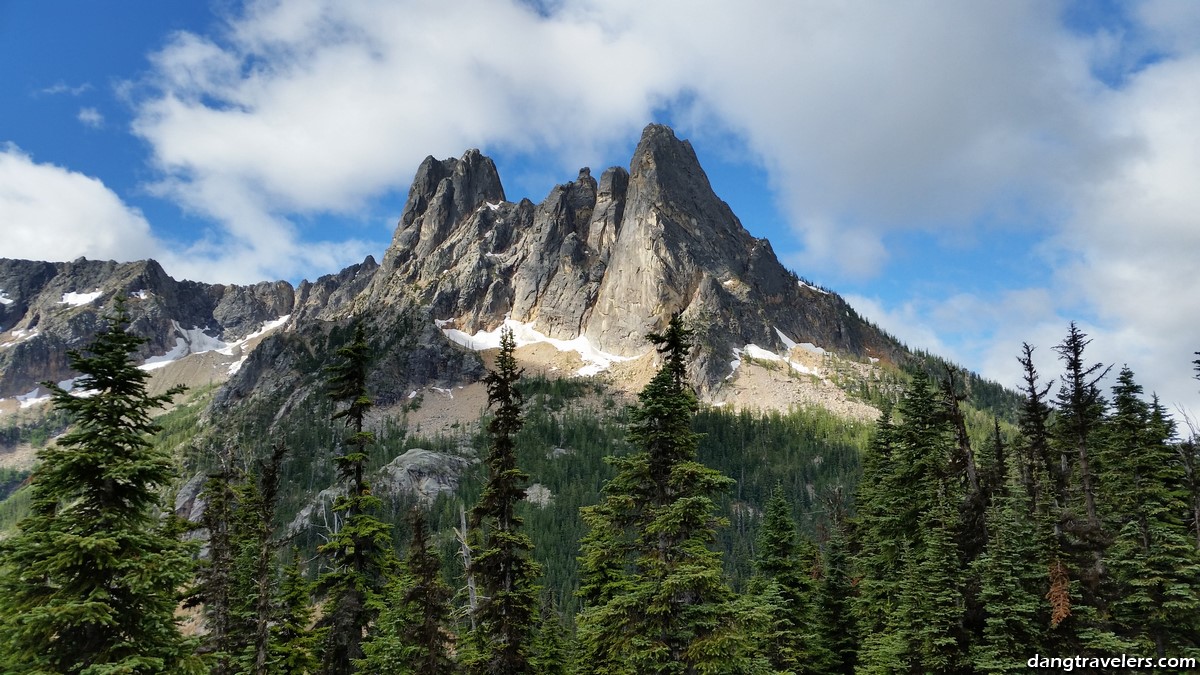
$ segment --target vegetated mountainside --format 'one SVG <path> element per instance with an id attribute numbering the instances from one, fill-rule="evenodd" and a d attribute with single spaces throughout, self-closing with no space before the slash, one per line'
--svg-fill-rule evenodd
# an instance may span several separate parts
<path id="1" fill-rule="evenodd" d="M 750 527 L 776 480 L 800 496 L 798 510 L 834 508 L 853 488 L 858 456 L 878 409 L 896 399 L 908 369 L 926 362 L 858 316 L 838 294 L 808 285 L 780 264 L 767 240 L 753 238 L 712 190 L 690 144 L 662 125 L 646 129 L 628 168 L 608 168 L 597 182 L 585 168 L 575 180 L 555 187 L 541 204 L 508 202 L 493 161 L 473 149 L 458 159 L 426 159 L 417 171 L 391 245 L 383 255 L 294 288 L 284 281 L 234 287 L 173 280 L 155 263 L 0 261 L 0 428 L 6 429 L 0 465 L 28 466 L 9 459 L 61 429 L 39 414 L 39 380 L 68 381 L 65 351 L 88 343 L 116 296 L 128 298 L 134 330 L 150 339 L 142 353 L 160 388 L 179 381 L 195 387 L 164 419 L 163 442 L 184 457 L 189 473 L 176 501 L 180 511 L 195 517 L 202 476 L 220 450 L 234 448 L 246 458 L 262 454 L 277 439 L 289 445 L 280 518 L 307 548 L 317 544 L 331 514 L 334 450 L 325 369 L 356 321 L 365 322 L 375 356 L 368 384 L 378 409 L 368 421 L 379 435 L 369 464 L 394 513 L 414 499 L 430 505 L 442 533 L 459 524 L 458 504 L 472 502 L 478 489 L 479 424 L 487 400 L 479 382 L 502 324 L 516 329 L 530 402 L 521 460 L 536 484 L 528 514 L 540 556 L 561 602 L 570 606 L 581 506 L 592 503 L 609 471 L 602 457 L 624 449 L 625 406 L 655 368 L 656 357 L 643 337 L 680 313 L 699 338 L 687 371 L 702 399 L 716 406 L 701 416 L 703 459 L 739 481 L 725 506 L 735 523 L 724 543 L 730 551 L 750 547 Z M 1000 387 L 972 380 L 967 385 L 1011 407 Z"/>

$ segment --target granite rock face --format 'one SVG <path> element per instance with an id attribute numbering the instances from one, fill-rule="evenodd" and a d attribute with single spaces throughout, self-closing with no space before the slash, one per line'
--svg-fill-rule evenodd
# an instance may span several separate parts
<path id="1" fill-rule="evenodd" d="M 727 376 L 733 349 L 752 343 L 779 351 L 785 348 L 784 338 L 862 356 L 896 359 L 902 348 L 863 321 L 838 295 L 806 285 L 778 261 L 768 241 L 750 236 L 729 206 L 715 195 L 691 145 L 663 125 L 649 125 L 644 131 L 627 171 L 617 166 L 604 171 L 598 183 L 585 167 L 573 181 L 554 187 L 541 203 L 506 201 L 494 164 L 473 149 L 458 159 L 426 159 L 418 171 L 392 244 L 359 304 L 363 307 L 406 303 L 426 309 L 429 318 L 470 333 L 493 329 L 506 318 L 533 323 L 540 332 L 561 340 L 584 336 L 595 347 L 624 357 L 646 352 L 645 333 L 662 328 L 673 314 L 680 313 L 698 328 L 700 345 L 691 364 L 695 382 L 704 391 Z"/>
<path id="2" fill-rule="evenodd" d="M 445 325 L 471 333 L 493 329 L 507 318 L 530 323 L 547 336 L 568 340 L 583 336 L 594 348 L 623 357 L 647 352 L 646 332 L 662 329 L 673 314 L 681 313 L 699 333 L 690 368 L 695 384 L 704 393 L 728 376 L 733 350 L 751 344 L 781 352 L 789 342 L 809 343 L 856 356 L 900 360 L 904 349 L 864 321 L 836 294 L 808 286 L 779 262 L 767 240 L 752 237 L 726 203 L 715 194 L 691 144 L 661 124 L 645 128 L 628 168 L 610 167 L 596 180 L 586 167 L 572 181 L 553 187 L 542 202 L 508 202 L 494 162 L 474 149 L 457 159 L 427 158 L 417 170 L 391 244 L 378 264 L 373 258 L 295 288 L 283 280 L 240 287 L 173 280 L 153 261 L 126 263 L 80 260 L 69 263 L 0 260 L 0 398 L 28 392 L 39 381 L 71 378 L 65 351 L 86 344 L 102 324 L 102 316 L 118 294 L 129 298 L 134 330 L 150 340 L 140 357 L 165 354 L 188 329 L 228 342 L 253 332 L 266 322 L 291 314 L 287 335 L 269 335 L 218 395 L 218 403 L 231 405 L 265 387 L 281 393 L 296 390 L 306 367 L 328 347 L 330 330 L 367 316 L 384 352 L 376 385 L 381 402 L 396 402 L 406 391 L 434 382 L 457 383 L 482 374 L 479 359 L 449 342 L 438 329 Z"/>
<path id="3" fill-rule="evenodd" d="M 45 380 L 62 381 L 74 376 L 67 363 L 67 351 L 87 345 L 104 325 L 104 315 L 113 308 L 117 296 L 125 296 L 132 319 L 131 330 L 148 339 L 138 358 L 162 355 L 177 347 L 178 339 L 197 339 L 200 333 L 212 339 L 230 342 L 245 337 L 267 323 L 291 312 L 296 298 L 288 282 L 264 282 L 248 286 L 209 284 L 172 279 L 155 260 L 127 263 L 80 259 L 71 262 L 57 263 L 0 259 L 0 398 L 26 393 Z"/>

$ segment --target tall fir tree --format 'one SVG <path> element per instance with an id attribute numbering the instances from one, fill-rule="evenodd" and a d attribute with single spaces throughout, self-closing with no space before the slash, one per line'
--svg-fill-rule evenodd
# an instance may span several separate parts
<path id="1" fill-rule="evenodd" d="M 365 658 L 358 664 L 362 672 L 380 675 L 448 675 L 459 671 L 452 657 L 453 637 L 450 631 L 450 601 L 454 592 L 441 580 L 441 562 L 429 540 L 424 512 L 414 507 L 410 512 L 409 519 L 412 535 L 402 573 L 395 581 L 389 601 L 364 645 Z"/>
<path id="2" fill-rule="evenodd" d="M 850 554 L 847 546 L 846 523 L 837 518 L 832 518 L 824 544 L 822 570 L 814 610 L 818 644 L 829 653 L 830 659 L 824 672 L 845 675 L 855 673 L 859 630 L 852 609 L 855 581 L 852 571 Z"/>
<path id="3" fill-rule="evenodd" d="M 277 544 L 274 538 L 274 523 L 282 473 L 282 464 L 288 448 L 283 442 L 277 441 L 268 460 L 258 462 L 256 474 L 246 484 L 247 491 L 241 502 L 244 534 L 243 557 L 247 571 L 246 622 L 249 634 L 246 641 L 248 648 L 243 658 L 244 670 L 255 675 L 267 675 L 270 656 L 270 626 L 277 618 L 275 604 L 277 576 L 275 566 Z"/>
<path id="4" fill-rule="evenodd" d="M 955 451 L 954 430 L 924 372 L 917 372 L 896 408 L 896 421 L 881 419 L 874 444 L 864 463 L 864 474 L 861 490 L 858 567 L 863 576 L 855 610 L 862 624 L 863 640 L 859 655 L 859 671 L 866 673 L 888 673 L 900 667 L 951 673 L 965 662 L 963 577 L 959 550 L 954 541 L 962 528 L 958 508 L 966 490 L 950 463 Z"/>
<path id="5" fill-rule="evenodd" d="M 470 655 L 467 665 L 470 672 L 503 675 L 528 672 L 532 655 L 532 647 L 536 631 L 539 587 L 535 584 L 541 570 L 532 557 L 533 542 L 522 528 L 524 519 L 517 514 L 518 503 L 525 497 L 528 475 L 518 467 L 516 453 L 516 437 L 523 424 L 522 397 L 517 385 L 522 373 L 515 361 L 515 342 L 511 330 L 502 331 L 500 350 L 493 370 L 485 376 L 489 403 L 495 410 L 488 426 L 490 444 L 487 459 L 487 479 L 477 503 L 471 512 L 471 524 L 481 548 L 473 555 L 471 570 L 482 596 L 475 616 L 476 628 L 472 641 L 476 651 Z"/>
<path id="6" fill-rule="evenodd" d="M 194 658 L 195 641 L 181 636 L 175 615 L 182 589 L 192 578 L 192 548 L 180 542 L 178 525 L 171 514 L 164 517 L 163 491 L 178 477 L 171 457 L 151 444 L 149 437 L 157 428 L 151 413 L 172 400 L 181 387 L 153 397 L 147 390 L 148 374 L 132 361 L 144 340 L 128 331 L 130 320 L 123 298 L 118 298 L 115 311 L 106 317 L 106 325 L 85 351 L 69 351 L 69 366 L 80 374 L 73 393 L 48 382 L 54 406 L 69 413 L 74 426 L 53 445 L 39 453 L 40 462 L 32 477 L 32 511 L 0 545 L 0 670 L 12 673 L 149 673 L 198 671 L 199 664 Z"/>
<path id="7" fill-rule="evenodd" d="M 1082 512 L 1073 517 L 1073 534 L 1095 552 L 1103 548 L 1103 534 L 1098 512 L 1095 469 L 1092 465 L 1095 460 L 1094 436 L 1099 429 L 1105 404 L 1097 384 L 1111 369 L 1098 363 L 1088 365 L 1083 353 L 1091 341 L 1072 321 L 1066 338 L 1054 349 L 1066 366 L 1057 400 L 1058 415 L 1052 432 L 1060 451 L 1062 473 L 1072 477 L 1078 484 L 1078 498 L 1082 503 Z"/>
<path id="8" fill-rule="evenodd" d="M 783 493 L 782 485 L 777 484 L 766 505 L 758 539 L 757 554 L 750 589 L 759 606 L 766 614 L 767 625 L 756 648 L 776 671 L 799 673 L 827 673 L 835 657 L 821 643 L 817 627 L 814 602 L 817 595 L 817 580 L 820 574 L 817 549 L 810 539 L 798 536 L 790 505 Z"/>
<path id="9" fill-rule="evenodd" d="M 1029 509 L 1024 480 L 1017 479 L 995 493 L 987 515 L 989 536 L 985 553 L 972 564 L 973 572 L 979 579 L 979 600 L 985 612 L 984 627 L 971 649 L 971 662 L 978 673 L 1025 672 L 1027 655 L 1043 649 L 1041 640 L 1049 624 L 1049 606 L 1045 599 L 1047 544 L 1052 541 L 1038 532 L 1037 509 Z"/>
<path id="10" fill-rule="evenodd" d="M 537 675 L 566 675 L 571 672 L 571 657 L 569 641 L 562 623 L 562 616 L 555 602 L 547 596 L 543 600 L 540 610 L 540 623 L 535 640 L 534 657 L 531 661 L 531 672 Z"/>
<path id="11" fill-rule="evenodd" d="M 727 491 L 733 481 L 696 461 L 697 436 L 690 424 L 698 403 L 685 375 L 691 333 L 675 315 L 664 332 L 647 335 L 662 358 L 662 366 L 639 395 L 639 405 L 632 411 L 628 437 L 636 453 L 610 459 L 618 474 L 605 485 L 602 503 L 584 512 L 591 531 L 585 538 L 581 559 L 582 572 L 581 591 L 586 604 L 578 617 L 583 672 L 649 673 L 742 672 L 752 665 L 751 641 L 739 628 L 739 604 L 722 577 L 720 554 L 712 550 L 717 527 L 725 521 L 715 516 L 714 496 Z M 600 553 L 607 546 L 617 557 Z"/>
<path id="12" fill-rule="evenodd" d="M 1100 517 L 1102 495 L 1097 486 L 1097 474 L 1101 472 L 1097 447 L 1106 404 L 1097 384 L 1111 369 L 1098 363 L 1088 364 L 1084 353 L 1091 340 L 1073 321 L 1064 340 L 1053 349 L 1065 366 L 1057 399 L 1056 414 L 1051 429 L 1051 441 L 1060 456 L 1060 470 L 1067 479 L 1067 496 L 1059 512 L 1061 557 L 1056 558 L 1055 574 L 1061 584 L 1064 573 L 1070 580 L 1070 614 L 1067 620 L 1057 623 L 1055 636 L 1060 648 L 1086 655 L 1099 655 L 1127 650 L 1129 645 L 1114 635 L 1109 605 L 1114 593 L 1104 557 L 1112 538 Z"/>
<path id="13" fill-rule="evenodd" d="M 1022 343 L 1023 354 L 1017 359 L 1023 368 L 1022 403 L 1018 416 L 1019 439 L 1018 450 L 1018 465 L 1020 476 L 1031 506 L 1035 503 L 1052 504 L 1060 508 L 1065 504 L 1067 476 L 1062 463 L 1054 458 L 1049 427 L 1049 422 L 1052 410 L 1047 398 L 1054 382 L 1042 385 L 1033 358 L 1034 347 L 1027 343 Z M 1038 476 L 1050 478 L 1050 484 L 1046 485 Z M 1045 493 L 1050 493 L 1044 500 Z"/>
<path id="14" fill-rule="evenodd" d="M 234 562 L 237 550 L 234 528 L 237 499 L 234 484 L 240 480 L 240 472 L 233 466 L 232 455 L 229 451 L 222 451 L 219 469 L 208 475 L 200 495 L 205 505 L 199 524 L 207 533 L 208 557 L 199 562 L 191 596 L 185 606 L 201 605 L 207 631 L 201 651 L 208 654 L 211 675 L 226 675 L 233 672 L 233 660 L 238 650 L 234 622 L 235 608 L 239 589 L 235 588 Z"/>
<path id="15" fill-rule="evenodd" d="M 371 491 L 365 476 L 369 445 L 375 442 L 374 434 L 365 427 L 366 416 L 373 404 L 367 388 L 370 354 L 362 320 L 355 324 L 351 341 L 336 351 L 338 361 L 329 368 L 329 393 L 334 402 L 345 406 L 333 415 L 333 420 L 343 420 L 349 432 L 342 445 L 343 452 L 334 461 L 342 480 L 346 483 L 347 494 L 335 500 L 334 511 L 341 516 L 342 524 L 318 550 L 327 557 L 330 569 L 318 579 L 318 592 L 327 597 L 324 614 L 318 625 L 325 630 L 321 658 L 323 675 L 343 675 L 354 671 L 354 663 L 363 657 L 361 644 L 366 630 L 383 607 L 383 596 L 397 565 L 392 543 L 391 528 L 374 515 L 383 504 Z"/>
<path id="16" fill-rule="evenodd" d="M 310 630 L 313 612 L 311 601 L 313 584 L 304 577 L 297 551 L 293 551 L 290 562 L 282 569 L 277 598 L 275 619 L 270 626 L 269 652 L 266 671 L 272 675 L 306 675 L 316 672 L 319 666 L 317 651 L 323 636 L 320 630 Z"/>
<path id="17" fill-rule="evenodd" d="M 1111 610 L 1119 633 L 1142 649 L 1160 656 L 1194 654 L 1200 646 L 1200 557 L 1192 543 L 1184 520 L 1187 513 L 1183 469 L 1175 459 L 1176 450 L 1170 446 L 1175 429 L 1156 400 L 1152 406 L 1141 399 L 1142 387 L 1135 382 L 1133 374 L 1127 367 L 1121 370 L 1113 390 L 1113 408 L 1106 425 L 1102 479 L 1113 507 L 1109 514 L 1109 526 L 1116 534 L 1107 560 L 1118 591 Z"/>

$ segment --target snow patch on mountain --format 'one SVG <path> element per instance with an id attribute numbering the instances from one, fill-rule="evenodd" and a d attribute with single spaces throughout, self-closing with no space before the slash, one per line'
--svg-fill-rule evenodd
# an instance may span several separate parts
<path id="1" fill-rule="evenodd" d="M 102 295 L 102 291 L 98 289 L 90 293 L 81 293 L 71 292 L 63 294 L 59 304 L 65 304 L 73 306 L 85 306 L 92 303 Z"/>
<path id="2" fill-rule="evenodd" d="M 437 326 L 447 338 L 458 344 L 474 351 L 499 348 L 502 330 L 506 328 L 511 329 L 517 347 L 538 343 L 546 343 L 561 352 L 574 352 L 587 364 L 576 371 L 577 376 L 593 376 L 610 368 L 614 363 L 633 360 L 639 357 L 624 357 L 604 352 L 596 348 L 583 336 L 568 340 L 555 339 L 545 335 L 534 328 L 533 324 L 507 319 L 498 327 L 490 331 L 479 331 L 473 335 L 469 335 L 463 331 L 447 327 L 454 322 L 450 320 L 434 320 Z"/>
<path id="3" fill-rule="evenodd" d="M 33 338 L 39 334 L 36 329 L 28 330 L 18 329 L 11 332 L 13 339 L 0 344 L 0 349 L 10 348 L 15 345 Z"/>
<path id="4" fill-rule="evenodd" d="M 777 327 L 774 330 L 787 349 L 789 351 L 797 346 L 797 343 L 791 339 L 786 335 Z"/>
<path id="5" fill-rule="evenodd" d="M 228 344 L 217 338 L 207 335 L 201 328 L 183 329 L 176 320 L 171 322 L 176 335 L 176 346 L 164 354 L 148 358 L 139 368 L 149 371 L 161 368 L 190 354 L 197 354 L 212 351 L 221 351 L 229 348 Z"/>
<path id="6" fill-rule="evenodd" d="M 164 354 L 147 358 L 139 368 L 148 371 L 159 369 L 192 354 L 199 354 L 214 351 L 222 355 L 231 357 L 237 355 L 243 346 L 247 343 L 281 327 L 291 319 L 290 314 L 263 323 L 258 330 L 238 340 L 228 343 L 218 338 L 208 335 L 201 328 L 184 329 L 175 321 L 171 321 L 176 335 L 176 346 Z M 227 374 L 232 375 L 238 372 L 249 355 L 243 354 L 240 359 L 229 365 Z"/>
<path id="7" fill-rule="evenodd" d="M 7 305 L 12 305 L 15 301 L 11 298 L 10 298 L 4 290 L 0 290 L 0 304 Z"/>
<path id="8" fill-rule="evenodd" d="M 41 387 L 35 387 L 34 389 L 24 394 L 18 395 L 15 397 L 20 404 L 20 408 L 24 409 L 50 401 L 49 391 L 44 393 Z"/>
<path id="9" fill-rule="evenodd" d="M 797 362 L 753 344 L 747 344 L 742 349 L 733 348 L 734 360 L 730 362 L 731 372 L 725 379 L 733 378 L 741 364 L 743 355 L 756 360 L 772 362 L 785 362 L 790 368 L 798 373 L 807 375 L 822 376 L 820 371 Z M 796 343 L 776 328 L 777 334 L 787 347 L 789 352 L 794 348 L 800 348 L 823 356 L 827 351 L 809 343 Z"/>
<path id="10" fill-rule="evenodd" d="M 797 346 L 805 350 L 821 356 L 828 354 L 826 350 L 811 343 L 801 343 Z"/>

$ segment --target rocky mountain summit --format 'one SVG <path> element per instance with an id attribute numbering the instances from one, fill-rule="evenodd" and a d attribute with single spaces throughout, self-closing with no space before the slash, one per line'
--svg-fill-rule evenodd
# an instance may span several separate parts
<path id="1" fill-rule="evenodd" d="M 456 160 L 427 158 L 418 170 L 392 243 L 369 287 L 359 299 L 360 308 L 405 300 L 427 308 L 439 325 L 468 336 L 492 330 L 506 320 L 532 325 L 546 337 L 567 342 L 583 337 L 592 348 L 617 357 L 634 357 L 647 352 L 646 332 L 661 329 L 673 314 L 680 313 L 701 329 L 701 344 L 692 371 L 700 390 L 708 391 L 730 373 L 730 364 L 747 344 L 785 353 L 797 344 L 809 343 L 860 357 L 896 359 L 900 346 L 864 322 L 838 295 L 808 285 L 781 265 L 767 241 L 751 236 L 725 202 L 716 197 L 691 145 L 663 125 L 649 125 L 643 133 L 628 170 L 615 166 L 604 171 L 598 182 L 585 167 L 575 180 L 555 187 L 541 204 L 508 202 L 493 162 L 473 149 Z"/>
<path id="2" fill-rule="evenodd" d="M 118 295 L 125 297 L 133 319 L 132 330 L 148 339 L 139 356 L 144 359 L 178 356 L 237 341 L 261 329 L 264 324 L 290 314 L 295 304 L 294 288 L 286 282 L 264 282 L 248 286 L 210 284 L 174 280 L 154 261 L 123 263 L 82 259 L 63 263 L 0 259 L 0 398 L 19 396 L 35 389 L 42 380 L 64 381 L 74 376 L 67 365 L 67 350 L 86 345 L 103 325 L 102 316 Z"/>
<path id="3" fill-rule="evenodd" d="M 213 366 L 227 383 L 216 400 L 229 405 L 264 388 L 295 392 L 314 351 L 330 346 L 320 337 L 353 316 L 366 316 L 402 352 L 383 365 L 379 383 L 384 400 L 398 401 L 420 387 L 457 385 L 482 373 L 475 351 L 492 345 L 502 323 L 518 328 L 525 341 L 542 341 L 581 355 L 593 373 L 649 352 L 644 334 L 662 328 L 673 314 L 682 313 L 700 332 L 690 372 L 701 394 L 712 394 L 739 366 L 743 353 L 778 356 L 802 372 L 814 372 L 788 356 L 799 347 L 840 353 L 856 359 L 902 360 L 904 349 L 864 321 L 837 294 L 808 285 L 779 262 L 768 241 L 750 236 L 729 206 L 715 195 L 690 143 L 659 124 L 645 129 L 628 168 L 610 167 L 596 180 L 585 167 L 574 180 L 554 187 L 541 203 L 508 201 L 494 162 L 474 149 L 457 159 L 426 158 L 417 171 L 391 244 L 378 265 L 373 258 L 295 288 L 283 281 L 237 286 L 172 280 L 155 261 L 119 263 L 81 259 L 67 264 L 0 259 L 0 398 L 28 396 L 40 380 L 68 381 L 67 350 L 87 343 L 101 324 L 100 316 L 119 294 L 129 300 L 134 330 L 150 339 L 140 356 L 150 365 L 209 351 L 235 356 L 232 347 L 270 330 L 302 337 L 267 336 L 252 354 Z"/>

